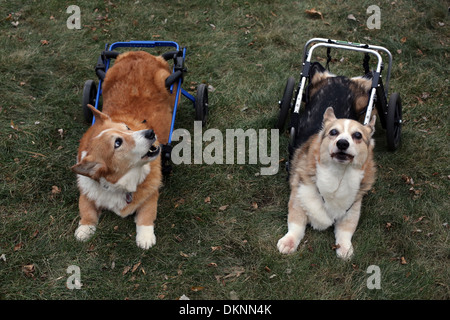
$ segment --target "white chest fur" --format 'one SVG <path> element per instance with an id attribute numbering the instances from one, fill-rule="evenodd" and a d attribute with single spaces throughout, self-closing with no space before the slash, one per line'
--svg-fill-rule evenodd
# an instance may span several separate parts
<path id="1" fill-rule="evenodd" d="M 325 167 L 318 164 L 317 167 L 316 183 L 317 189 L 323 199 L 325 209 L 330 217 L 331 218 L 338 218 L 345 214 L 354 202 L 357 194 L 359 190 L 361 181 L 364 175 L 364 170 L 356 169 L 349 165 L 345 167 L 341 166 L 327 166 Z"/>
<path id="2" fill-rule="evenodd" d="M 114 184 L 111 183 L 102 177 L 98 182 L 88 177 L 81 175 L 77 176 L 78 183 L 81 193 L 85 194 L 89 199 L 95 202 L 96 206 L 100 209 L 104 208 L 112 211 L 120 215 L 121 210 L 127 205 L 127 195 L 136 191 L 139 184 L 142 183 L 150 172 L 150 164 L 143 165 L 145 166 L 133 168 Z"/>

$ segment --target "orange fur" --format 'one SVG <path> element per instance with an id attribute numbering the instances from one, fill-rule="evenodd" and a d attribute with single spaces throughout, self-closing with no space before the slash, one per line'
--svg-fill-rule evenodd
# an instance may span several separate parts
<path id="1" fill-rule="evenodd" d="M 108 70 L 107 75 L 103 84 L 103 96 L 104 106 L 102 111 L 110 116 L 114 121 L 127 123 L 132 130 L 153 129 L 158 137 L 160 143 L 165 144 L 168 142 L 170 130 L 171 120 L 175 99 L 175 94 L 170 94 L 165 85 L 166 78 L 171 74 L 168 63 L 161 57 L 155 57 L 144 51 L 133 51 L 119 55 L 113 67 Z M 147 123 L 142 123 L 145 119 Z M 174 90 L 176 93 L 176 84 Z"/>
<path id="2" fill-rule="evenodd" d="M 126 204 L 111 209 L 121 216 L 125 217 L 136 212 L 136 227 L 153 227 L 157 212 L 157 204 L 162 177 L 160 156 L 150 160 L 145 152 L 136 156 L 137 141 L 142 144 L 153 143 L 145 134 L 149 129 L 153 130 L 160 145 L 168 142 L 175 96 L 166 89 L 165 80 L 171 73 L 167 62 L 161 57 L 156 57 L 142 51 L 134 51 L 119 55 L 115 63 L 108 71 L 103 84 L 103 112 L 91 108 L 96 118 L 95 124 L 88 129 L 81 139 L 77 157 L 78 163 L 71 168 L 78 174 L 78 182 L 81 194 L 79 202 L 80 216 L 80 226 L 76 233 L 78 240 L 84 240 L 89 237 L 82 232 L 93 233 L 99 218 L 101 211 L 105 206 L 98 204 L 100 200 L 94 194 L 105 194 L 110 189 L 120 190 L 119 196 L 129 197 L 133 200 L 126 199 Z M 154 244 L 154 240 L 139 240 L 139 228 L 137 238 L 138 246 L 146 249 Z M 121 141 L 120 149 L 114 148 L 114 141 L 119 137 Z M 127 177 L 134 169 L 136 178 L 130 182 Z M 95 190 L 90 194 L 87 190 Z M 121 202 L 125 204 L 125 197 Z"/>

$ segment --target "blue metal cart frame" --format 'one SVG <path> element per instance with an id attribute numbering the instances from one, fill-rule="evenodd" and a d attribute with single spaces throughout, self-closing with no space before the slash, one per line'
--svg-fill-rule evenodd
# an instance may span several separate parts
<path id="1" fill-rule="evenodd" d="M 104 50 L 111 51 L 117 48 L 131 47 L 136 48 L 143 48 L 166 47 L 174 47 L 178 52 L 180 49 L 178 43 L 170 41 L 131 41 L 127 42 L 116 42 L 112 44 L 108 47 L 107 43 Z M 195 106 L 195 97 L 190 94 L 181 87 L 182 81 L 182 77 L 178 78 L 178 83 L 176 97 L 172 118 L 171 126 L 169 136 L 168 144 L 171 144 L 173 130 L 174 130 L 175 119 L 176 117 L 177 108 L 179 101 L 180 93 L 190 100 Z M 103 80 L 99 79 L 99 90 L 98 88 L 95 104 L 95 108 L 98 109 L 98 105 L 99 99 L 102 94 L 102 84 Z M 111 59 L 108 58 L 106 62 L 106 68 L 105 73 L 109 68 Z M 183 48 L 183 61 L 185 58 L 186 52 L 186 48 Z M 173 83 L 169 90 L 173 93 Z M 95 115 L 92 121 L 92 126 L 95 122 Z M 173 68 L 175 73 L 175 65 Z"/>
<path id="2" fill-rule="evenodd" d="M 207 85 L 203 83 L 199 84 L 197 88 L 197 96 L 196 98 L 181 87 L 183 80 L 183 74 L 187 71 L 184 66 L 184 62 L 186 54 L 186 48 L 181 49 L 177 42 L 170 41 L 130 41 L 126 42 L 116 42 L 110 45 L 106 44 L 104 50 L 98 59 L 95 68 L 95 72 L 99 80 L 98 91 L 93 80 L 87 80 L 84 86 L 82 104 L 84 114 L 86 121 L 93 125 L 95 122 L 95 117 L 87 105 L 90 104 L 99 110 L 99 103 L 102 92 L 102 84 L 106 75 L 107 70 L 109 69 L 112 58 L 116 58 L 120 53 L 113 50 L 117 48 L 144 48 L 167 47 L 175 48 L 175 50 L 167 52 L 161 55 L 167 60 L 174 59 L 173 72 L 166 80 L 166 88 L 172 93 L 176 82 L 178 85 L 174 105 L 168 143 L 162 146 L 163 149 L 161 154 L 162 160 L 163 173 L 170 173 L 171 169 L 170 163 L 172 146 L 171 145 L 178 104 L 181 94 L 191 101 L 195 110 L 195 120 L 200 120 L 205 126 L 208 113 L 208 94 Z"/>

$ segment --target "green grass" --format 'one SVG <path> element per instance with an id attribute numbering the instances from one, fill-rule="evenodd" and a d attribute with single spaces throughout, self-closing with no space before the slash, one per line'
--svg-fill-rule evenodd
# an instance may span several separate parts
<path id="1" fill-rule="evenodd" d="M 167 3 L 142 1 L 76 1 L 81 9 L 82 30 L 68 30 L 66 26 L 68 1 L 27 1 L 1 2 L 0 41 L 0 149 L 0 257 L 0 299 L 140 299 L 173 300 L 185 295 L 192 299 L 307 299 L 450 299 L 449 192 L 448 85 L 447 67 L 450 25 L 445 1 L 326 1 L 318 4 L 314 1 L 178 1 Z M 75 176 L 69 169 L 74 163 L 79 140 L 88 126 L 83 119 L 80 103 L 84 80 L 95 79 L 93 67 L 106 42 L 135 40 L 172 40 L 187 48 L 185 90 L 204 81 L 216 90 L 210 93 L 210 115 L 207 128 L 271 129 L 276 122 L 278 105 L 287 77 L 299 75 L 303 45 L 314 36 L 383 45 L 394 54 L 390 92 L 400 91 L 403 102 L 404 123 L 402 148 L 393 153 L 386 151 L 385 132 L 377 125 L 375 158 L 379 168 L 375 187 L 364 199 L 360 223 L 354 237 L 355 255 L 349 263 L 339 260 L 332 249 L 334 238 L 332 229 L 321 232 L 308 229 L 297 253 L 285 257 L 277 252 L 276 243 L 285 232 L 289 190 L 282 161 L 279 173 L 273 176 L 258 176 L 260 165 L 177 165 L 161 190 L 156 228 L 157 245 L 146 252 L 135 245 L 135 226 L 132 218 L 122 219 L 107 211 L 101 218 L 96 235 L 87 243 L 78 243 L 72 235 L 78 223 L 78 193 Z M 347 59 L 330 65 L 333 72 L 360 76 L 362 57 L 343 54 Z M 194 113 L 188 100 L 182 99 L 175 127 L 193 130 Z M 366 9 L 372 3 L 381 7 L 381 30 L 370 30 L 365 27 Z M 80 266 L 82 289 L 66 289 L 67 269 L 70 265 Z M 370 264 L 381 268 L 381 290 L 369 290 L 366 285 Z M 280 135 L 280 157 L 287 158 L 287 134 Z M 321 12 L 324 19 L 312 19 L 303 11 L 314 8 Z M 342 52 L 332 53 L 340 61 Z M 352 13 L 358 21 L 346 19 Z"/>

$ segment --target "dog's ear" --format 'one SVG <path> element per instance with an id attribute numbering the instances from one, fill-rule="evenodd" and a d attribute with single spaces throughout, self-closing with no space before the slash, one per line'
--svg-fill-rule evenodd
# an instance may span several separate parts
<path id="1" fill-rule="evenodd" d="M 88 155 L 75 165 L 71 167 L 71 170 L 76 173 L 85 176 L 89 177 L 95 180 L 99 179 L 102 173 L 106 172 L 106 167 L 104 163 L 99 162 L 95 161 L 92 157 Z"/>
<path id="2" fill-rule="evenodd" d="M 334 113 L 334 111 L 332 107 L 328 107 L 325 112 L 324 114 L 323 121 L 324 123 L 328 121 L 333 121 L 337 119 Z"/>
<path id="3" fill-rule="evenodd" d="M 369 129 L 370 127 L 371 132 L 371 136 L 373 135 L 375 131 L 376 115 L 373 115 L 370 122 L 366 125 Z"/>
<path id="4" fill-rule="evenodd" d="M 96 119 L 96 121 L 98 121 L 102 122 L 106 120 L 110 120 L 110 117 L 106 114 L 103 113 L 90 104 L 86 105 L 90 108 L 94 115 Z"/>

